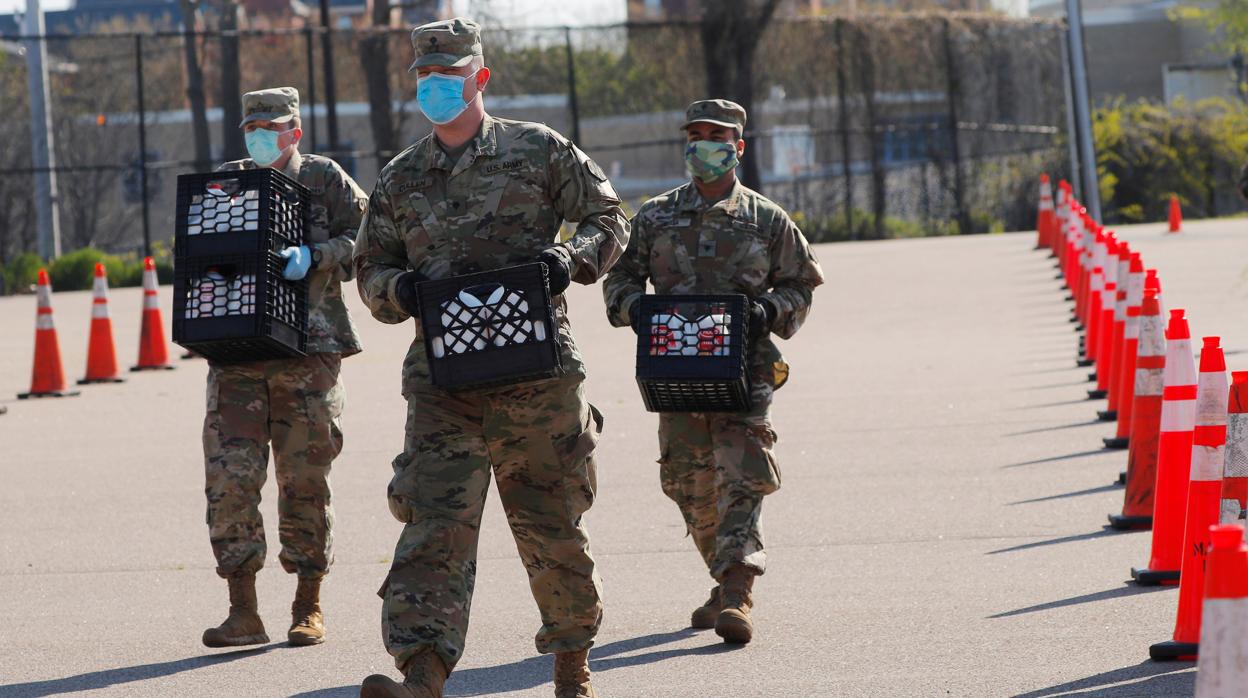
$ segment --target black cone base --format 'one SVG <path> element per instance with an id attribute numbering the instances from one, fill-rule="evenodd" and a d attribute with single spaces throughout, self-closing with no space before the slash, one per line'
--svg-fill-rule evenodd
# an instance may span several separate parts
<path id="1" fill-rule="evenodd" d="M 1118 530 L 1146 530 L 1151 528 L 1152 524 L 1152 516 L 1127 516 L 1114 514 L 1108 516 L 1111 528 Z"/>
<path id="2" fill-rule="evenodd" d="M 1129 445 L 1129 437 L 1106 437 L 1102 439 L 1105 449 L 1126 449 Z"/>
<path id="3" fill-rule="evenodd" d="M 1126 471 L 1121 471 L 1117 480 L 1117 484 L 1125 486 L 1127 477 Z"/>
<path id="4" fill-rule="evenodd" d="M 1117 417 L 1117 412 L 1112 410 L 1101 410 L 1097 412 L 1097 416 L 1099 421 L 1116 421 Z"/>
<path id="5" fill-rule="evenodd" d="M 77 385 L 84 385 L 104 383 L 121 383 L 125 382 L 125 378 L 115 377 L 110 377 L 112 378 L 81 379 L 77 381 Z"/>
<path id="6" fill-rule="evenodd" d="M 71 397 L 80 395 L 80 391 L 74 390 L 70 391 L 55 391 L 36 393 L 21 393 L 17 395 L 18 399 L 24 400 L 32 398 L 52 398 Z"/>
<path id="7" fill-rule="evenodd" d="M 1179 582 L 1180 578 L 1180 570 L 1153 570 L 1146 568 L 1133 568 L 1131 570 L 1131 576 L 1139 586 L 1154 586 L 1164 584 L 1168 582 L 1175 583 Z"/>
<path id="8" fill-rule="evenodd" d="M 1107 390 L 1094 389 L 1096 390 L 1088 390 L 1087 393 L 1089 399 L 1103 399 L 1107 397 Z"/>
<path id="9" fill-rule="evenodd" d="M 1078 359 L 1076 363 L 1078 367 L 1087 367 L 1093 365 L 1094 362 L 1090 359 Z"/>
<path id="10" fill-rule="evenodd" d="M 1198 655 L 1198 643 L 1184 643 L 1172 641 L 1166 641 L 1151 645 L 1149 649 L 1150 658 L 1155 661 L 1195 660 Z"/>
<path id="11" fill-rule="evenodd" d="M 132 372 L 163 370 L 175 370 L 177 367 L 171 364 L 164 364 L 166 365 L 150 366 L 135 366 L 130 368 L 131 373 Z"/>

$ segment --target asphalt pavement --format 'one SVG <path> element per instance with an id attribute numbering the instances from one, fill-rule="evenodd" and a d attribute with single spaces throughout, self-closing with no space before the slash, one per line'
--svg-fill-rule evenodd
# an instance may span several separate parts
<path id="1" fill-rule="evenodd" d="M 598 458 L 600 497 L 586 518 L 605 587 L 606 619 L 590 661 L 601 696 L 1185 696 L 1193 693 L 1192 663 L 1152 664 L 1147 647 L 1172 633 L 1177 593 L 1173 588 L 1141 589 L 1128 584 L 1130 567 L 1147 562 L 1149 535 L 1107 531 L 1105 515 L 1121 509 L 1122 489 L 1113 485 L 1127 454 L 1099 448 L 1112 426 L 1094 421 L 1102 402 L 1085 400 L 1087 370 L 1075 366 L 1076 339 L 1051 261 L 1032 249 L 1033 233 L 818 246 L 828 284 L 818 289 L 808 325 L 783 347 L 793 378 L 777 396 L 774 413 L 783 486 L 763 507 L 770 568 L 756 583 L 756 640 L 743 648 L 726 647 L 711 631 L 690 631 L 687 618 L 711 584 L 675 509 L 658 488 L 656 417 L 644 411 L 634 380 L 632 334 L 608 327 L 598 287 L 570 292 L 574 330 L 591 371 L 587 393 L 607 418 Z M 294 649 L 280 642 L 242 652 L 205 649 L 199 634 L 222 619 L 228 602 L 207 541 L 200 438 L 206 368 L 202 360 L 177 361 L 177 370 L 128 374 L 125 384 L 87 386 L 80 397 L 18 402 L 29 381 L 35 312 L 33 296 L 0 298 L 0 451 L 0 696 L 351 696 L 365 674 L 394 669 L 381 644 L 379 588 L 400 530 L 384 503 L 391 458 L 401 449 L 404 414 L 398 374 L 412 329 L 375 323 L 351 288 L 347 294 L 366 350 L 344 362 L 346 446 L 333 471 L 337 562 L 323 590 L 329 640 L 321 646 Z M 481 537 L 479 570 L 466 654 L 447 686 L 448 696 L 551 696 L 551 661 L 533 650 L 539 618 L 495 493 L 489 496 Z M 1248 286 L 1243 220 L 1188 222 L 1183 234 L 1167 237 L 1156 224 L 1120 230 L 1161 274 L 1165 306 L 1187 308 L 1194 337 L 1221 333 L 1231 369 L 1248 368 L 1248 327 L 1240 320 Z M 277 564 L 275 495 L 271 477 L 262 504 L 271 546 L 259 583 L 261 610 L 271 637 L 284 638 L 295 581 Z M 89 293 L 55 293 L 55 316 L 68 379 L 83 375 L 91 303 Z M 141 292 L 123 288 L 109 296 L 120 358 L 129 365 L 136 357 Z M 168 322 L 172 289 L 160 288 Z"/>

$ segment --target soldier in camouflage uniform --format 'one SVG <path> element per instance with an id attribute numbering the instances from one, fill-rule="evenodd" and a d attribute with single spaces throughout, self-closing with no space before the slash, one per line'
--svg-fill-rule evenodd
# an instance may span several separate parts
<path id="1" fill-rule="evenodd" d="M 743 413 L 662 413 L 659 420 L 660 475 L 663 491 L 678 505 L 693 541 L 717 583 L 708 601 L 693 612 L 691 622 L 694 628 L 712 628 L 728 642 L 748 642 L 754 633 L 751 618 L 753 577 L 764 573 L 765 561 L 760 522 L 761 500 L 780 486 L 780 474 L 772 449 L 777 437 L 768 415 L 773 394 L 787 379 L 788 367 L 769 334 L 790 338 L 805 320 L 812 301 L 812 290 L 823 281 L 819 264 L 800 231 L 779 206 L 741 184 L 734 175 L 737 159 L 744 151 L 745 110 L 726 99 L 694 102 L 686 112 L 686 158 L 692 181 L 646 202 L 634 216 L 632 240 L 619 264 L 609 274 L 602 287 L 611 324 L 638 328 L 638 301 L 649 279 L 657 294 L 745 294 L 750 300 L 747 362 L 753 409 Z"/>
<path id="2" fill-rule="evenodd" d="M 387 496 L 392 514 L 404 525 L 383 588 L 383 641 L 405 679 L 402 685 L 380 674 L 364 679 L 361 696 L 442 696 L 444 681 L 463 653 L 475 576 L 479 524 L 492 473 L 542 618 L 535 645 L 540 653 L 555 653 L 555 692 L 562 698 L 594 696 L 586 657 L 601 622 L 600 584 L 582 518 L 595 498 L 594 450 L 602 427 L 602 415 L 585 400 L 583 363 L 570 331 L 563 292 L 571 281 L 591 285 L 612 266 L 628 242 L 628 224 L 618 197 L 599 167 L 564 137 L 542 125 L 494 118 L 485 113 L 481 94 L 489 80 L 476 23 L 455 19 L 423 25 L 412 32 L 420 109 L 434 124 L 433 132 L 400 154 L 381 171 L 358 240 L 355 259 L 360 294 L 377 320 L 392 324 L 415 318 L 414 337 L 403 367 L 402 389 L 408 403 L 404 450 L 395 459 Z M 432 385 L 418 314 L 416 283 L 536 261 L 547 264 L 562 366 L 559 377 L 500 388 L 449 392 Z M 575 234 L 564 243 L 555 243 L 562 221 L 578 223 Z"/>
<path id="3" fill-rule="evenodd" d="M 204 631 L 203 643 L 213 648 L 269 642 L 256 607 L 255 577 L 266 557 L 266 541 L 259 506 L 271 446 L 275 455 L 282 568 L 299 576 L 287 639 L 294 645 L 318 644 L 325 638 L 319 599 L 320 584 L 333 561 L 330 468 L 343 445 L 340 423 L 344 391 L 339 379 L 341 359 L 362 350 L 342 296 L 341 283 L 353 277 L 351 262 L 355 236 L 367 203 L 366 194 L 340 166 L 329 158 L 299 152 L 300 128 L 297 91 L 290 86 L 247 93 L 243 97 L 245 116 L 242 124 L 251 158 L 225 163 L 220 171 L 274 167 L 311 190 L 306 245 L 284 249 L 286 279 L 308 279 L 308 337 L 306 358 L 269 360 L 225 365 L 210 364 L 207 382 L 207 411 L 203 432 L 206 471 L 207 521 L 218 574 L 228 581 L 231 607 L 224 624 Z"/>

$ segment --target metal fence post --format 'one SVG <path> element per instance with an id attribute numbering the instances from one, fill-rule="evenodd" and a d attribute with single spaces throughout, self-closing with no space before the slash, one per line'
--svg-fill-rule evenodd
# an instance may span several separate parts
<path id="1" fill-rule="evenodd" d="M 1071 70 L 1076 121 L 1076 129 L 1080 136 L 1079 141 L 1082 164 L 1083 192 L 1083 201 L 1094 220 L 1101 221 L 1101 211 L 1096 163 L 1090 113 L 1090 103 L 1086 65 L 1086 52 L 1082 29 L 1081 9 L 1079 0 L 1066 0 L 1067 20 L 1069 31 Z"/>
<path id="2" fill-rule="evenodd" d="M 320 0 L 321 22 L 323 34 L 322 39 L 322 47 L 325 82 L 325 101 L 327 112 L 327 119 L 329 146 L 331 152 L 339 150 L 338 125 L 336 107 L 336 91 L 334 75 L 332 36 L 330 25 L 329 5 L 328 0 Z"/>
<path id="3" fill-rule="evenodd" d="M 849 121 L 846 93 L 846 74 L 845 65 L 847 57 L 843 38 L 844 18 L 837 18 L 835 22 L 835 39 L 837 47 L 837 83 L 838 105 L 838 124 L 841 138 L 842 162 L 845 191 L 844 196 L 844 204 L 847 228 L 850 239 L 858 239 L 853 224 L 853 180 L 851 168 Z"/>
<path id="4" fill-rule="evenodd" d="M 311 148 L 310 152 L 318 152 L 318 139 L 317 122 L 315 111 L 316 92 L 313 31 L 311 27 L 305 27 L 304 31 L 306 51 L 306 68 L 308 87 L 308 93 L 306 103 L 308 105 Z"/>
<path id="5" fill-rule="evenodd" d="M 959 128 L 958 103 L 960 96 L 960 86 L 954 61 L 954 56 L 951 25 L 948 19 L 944 19 L 944 46 L 949 126 L 954 174 L 955 218 L 960 234 L 969 234 L 971 231 L 969 218 L 964 206 L 964 180 L 961 166 Z"/>
<path id="6" fill-rule="evenodd" d="M 27 0 L 24 33 L 30 37 L 26 50 L 27 69 L 31 119 L 31 144 L 39 256 L 45 260 L 59 257 L 61 253 L 57 175 L 53 126 L 49 105 L 50 101 L 44 16 L 38 0 Z"/>
<path id="7" fill-rule="evenodd" d="M 571 28 L 565 25 L 564 32 L 567 66 L 568 98 L 571 122 L 571 140 L 579 146 L 581 141 L 580 126 L 574 54 L 571 36 Z"/>
<path id="8" fill-rule="evenodd" d="M 1060 30 L 1059 38 L 1066 120 L 1066 128 L 1071 183 L 1075 196 L 1082 198 L 1082 189 L 1080 181 L 1079 160 L 1077 147 L 1078 137 L 1074 112 L 1072 90 L 1072 84 L 1070 76 L 1070 60 L 1067 30 Z"/>
<path id="9" fill-rule="evenodd" d="M 147 164 L 145 108 L 142 45 L 142 34 L 135 34 L 136 96 L 137 100 L 139 152 L 138 160 L 142 216 L 143 248 L 145 257 L 151 256 L 151 242 L 149 218 L 149 198 Z"/>

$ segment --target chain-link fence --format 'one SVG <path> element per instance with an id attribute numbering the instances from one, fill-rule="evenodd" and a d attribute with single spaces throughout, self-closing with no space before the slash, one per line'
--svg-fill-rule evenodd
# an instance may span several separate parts
<path id="1" fill-rule="evenodd" d="M 1066 175 L 1060 24 L 966 15 L 884 15 L 822 21 L 774 21 L 763 33 L 752 62 L 754 91 L 745 158 L 754 158 L 760 190 L 791 211 L 814 241 L 1029 228 L 1034 218 L 1035 182 L 1040 171 Z M 388 158 L 430 130 L 415 104 L 406 30 L 333 31 L 329 63 L 319 29 L 183 33 L 158 31 L 46 37 L 62 244 L 65 252 L 89 245 L 112 251 L 133 251 L 143 246 L 145 226 L 152 242 L 171 239 L 176 174 L 210 169 L 225 159 L 245 156 L 237 122 L 239 92 L 288 84 L 301 91 L 305 149 L 340 161 L 367 190 Z M 496 116 L 541 121 L 572 138 L 602 165 L 630 206 L 685 181 L 679 123 L 688 102 L 710 96 L 702 40 L 697 23 L 676 23 L 545 30 L 489 30 L 483 38 L 493 77 L 486 95 L 487 109 Z M 31 40 L 0 36 L 0 263 L 36 248 L 25 48 Z M 334 88 L 333 108 L 326 103 L 327 74 Z"/>

